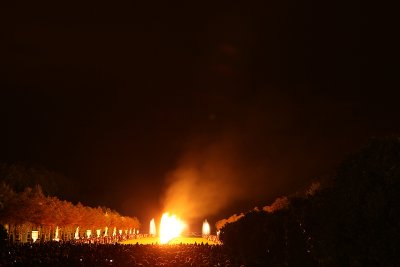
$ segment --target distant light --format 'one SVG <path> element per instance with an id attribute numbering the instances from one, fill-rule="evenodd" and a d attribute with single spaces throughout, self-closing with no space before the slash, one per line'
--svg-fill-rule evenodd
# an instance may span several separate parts
<path id="1" fill-rule="evenodd" d="M 98 229 L 96 231 L 98 239 L 100 237 L 101 231 L 102 230 Z"/>
<path id="2" fill-rule="evenodd" d="M 59 228 L 57 225 L 55 233 L 55 238 L 52 240 L 56 241 L 59 241 L 59 236 L 58 238 L 59 234 Z"/>
<path id="3" fill-rule="evenodd" d="M 208 222 L 207 221 L 206 219 L 203 223 L 202 229 L 202 233 L 203 237 L 209 236 L 210 234 L 210 226 Z"/>
<path id="4" fill-rule="evenodd" d="M 38 231 L 32 231 L 31 237 L 32 237 L 33 242 L 37 242 L 36 241 L 38 238 Z"/>
<path id="5" fill-rule="evenodd" d="M 79 225 L 76 229 L 74 238 L 77 239 L 79 239 Z"/>
<path id="6" fill-rule="evenodd" d="M 122 236 L 122 230 L 121 229 L 118 231 L 120 236 L 121 234 Z"/>
<path id="7" fill-rule="evenodd" d="M 150 222 L 150 232 L 149 234 L 154 237 L 155 235 L 156 237 L 156 227 L 154 217 Z"/>
<path id="8" fill-rule="evenodd" d="M 86 233 L 87 237 L 90 238 L 91 236 L 92 231 L 91 230 L 87 230 Z"/>

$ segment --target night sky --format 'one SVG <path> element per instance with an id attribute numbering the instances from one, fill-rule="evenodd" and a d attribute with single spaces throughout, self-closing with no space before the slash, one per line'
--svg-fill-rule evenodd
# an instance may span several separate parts
<path id="1" fill-rule="evenodd" d="M 363 14 L 357 1 L 326 3 L 287 0 L 283 1 L 226 1 L 174 3 L 167 1 L 136 3 L 132 1 L 85 4 L 69 2 L 65 6 L 56 1 L 50 4 L 31 3 L 27 5 L 2 7 L 0 17 L 1 26 L 0 95 L 0 162 L 46 167 L 66 177 L 74 189 L 63 192 L 60 197 L 94 206 L 101 205 L 113 208 L 125 215 L 136 216 L 145 224 L 163 211 L 167 192 L 186 170 L 195 175 L 194 186 L 202 189 L 192 198 L 207 199 L 206 204 L 221 203 L 198 215 L 213 220 L 269 203 L 276 197 L 295 192 L 317 177 L 331 173 L 338 163 L 373 137 L 398 134 L 400 113 L 397 90 L 378 72 L 384 72 L 388 48 L 378 44 L 370 31 L 377 31 L 373 21 Z M 207 194 L 210 187 L 221 194 Z"/>

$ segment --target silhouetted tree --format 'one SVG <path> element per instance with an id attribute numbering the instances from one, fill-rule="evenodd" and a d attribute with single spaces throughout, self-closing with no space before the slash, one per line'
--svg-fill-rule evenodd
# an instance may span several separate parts
<path id="1" fill-rule="evenodd" d="M 396 138 L 374 139 L 360 152 L 352 156 L 342 164 L 335 176 L 334 183 L 332 187 L 320 192 L 313 200 L 313 208 L 309 211 L 310 221 L 320 222 L 318 226 L 313 224 L 310 228 L 316 238 L 315 247 L 319 259 L 324 265 L 331 266 L 345 265 L 356 266 L 363 266 L 370 264 L 385 266 L 395 266 L 399 264 L 400 235 L 400 200 L 399 196 L 400 184 L 400 140 Z"/>
<path id="2" fill-rule="evenodd" d="M 330 186 L 322 188 L 315 185 L 302 197 L 279 198 L 272 205 L 265 207 L 264 211 L 250 212 L 235 222 L 226 224 L 221 231 L 221 239 L 226 247 L 232 254 L 242 258 L 250 266 L 262 265 L 269 266 L 400 266 L 400 138 L 387 138 L 383 139 L 372 140 L 363 150 L 347 159 L 333 176 Z"/>

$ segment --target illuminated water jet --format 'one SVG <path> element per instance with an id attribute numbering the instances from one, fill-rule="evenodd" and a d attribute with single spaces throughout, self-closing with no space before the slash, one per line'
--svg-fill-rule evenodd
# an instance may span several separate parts
<path id="1" fill-rule="evenodd" d="M 52 240 L 56 241 L 59 241 L 59 228 L 57 225 L 55 233 L 55 238 Z"/>
<path id="2" fill-rule="evenodd" d="M 36 241 L 38 238 L 38 231 L 34 230 L 36 231 L 32 231 L 31 235 L 33 242 L 37 242 Z"/>
<path id="3" fill-rule="evenodd" d="M 79 225 L 76 229 L 74 237 L 75 239 L 79 239 Z"/>
<path id="4" fill-rule="evenodd" d="M 156 227 L 154 217 L 150 222 L 150 230 L 149 234 L 154 237 L 155 235 L 156 237 Z"/>
<path id="5" fill-rule="evenodd" d="M 202 236 L 205 237 L 209 236 L 210 234 L 210 226 L 208 222 L 207 221 L 206 219 L 203 223 L 202 230 Z"/>

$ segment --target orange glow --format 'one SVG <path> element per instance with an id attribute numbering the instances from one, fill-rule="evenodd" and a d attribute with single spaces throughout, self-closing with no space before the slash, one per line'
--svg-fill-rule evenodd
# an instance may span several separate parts
<path id="1" fill-rule="evenodd" d="M 185 223 L 174 215 L 171 215 L 167 212 L 163 214 L 161 219 L 159 232 L 160 238 L 160 244 L 166 244 L 171 240 L 177 237 L 179 237 L 186 226 Z"/>

